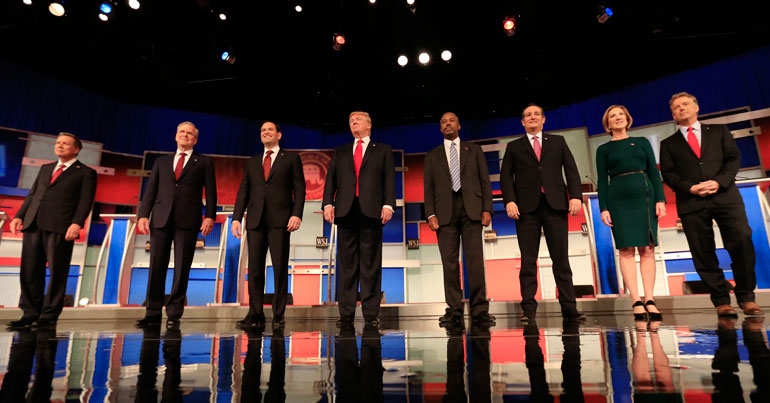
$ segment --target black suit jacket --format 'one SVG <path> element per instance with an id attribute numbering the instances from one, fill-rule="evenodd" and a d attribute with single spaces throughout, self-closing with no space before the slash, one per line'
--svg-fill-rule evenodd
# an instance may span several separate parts
<path id="1" fill-rule="evenodd" d="M 389 145 L 370 141 L 364 154 L 359 174 L 359 204 L 364 215 L 371 218 L 380 219 L 383 205 L 389 205 L 396 209 L 394 172 L 392 151 Z M 356 186 L 356 180 L 353 156 L 353 143 L 348 143 L 336 148 L 327 172 L 324 189 L 323 206 L 335 205 L 335 217 L 342 218 L 349 213 L 355 196 Z"/>
<path id="2" fill-rule="evenodd" d="M 53 184 L 49 184 L 54 170 L 59 161 L 42 166 L 35 181 L 32 186 L 28 195 L 15 217 L 23 219 L 23 229 L 30 229 L 35 223 L 40 229 L 56 233 L 65 234 L 69 226 L 74 223 L 83 227 L 93 205 L 96 190 L 97 176 L 96 171 L 77 160 L 62 173 Z"/>
<path id="3" fill-rule="evenodd" d="M 267 224 L 273 227 L 286 227 L 291 216 L 302 218 L 305 198 L 305 182 L 301 159 L 298 153 L 285 151 L 280 148 L 273 162 L 267 181 L 265 181 L 262 160 L 264 153 L 249 159 L 246 164 L 243 177 L 238 192 L 233 215 L 233 221 L 241 221 L 246 209 L 251 213 L 246 227 L 251 230 L 259 226 L 263 217 L 267 220 Z"/>
<path id="4" fill-rule="evenodd" d="M 482 211 L 493 213 L 493 207 L 490 178 L 483 152 L 480 146 L 474 143 L 460 141 L 459 155 L 461 171 L 461 180 L 463 203 L 468 217 L 473 220 L 481 220 Z M 426 154 L 424 169 L 424 200 L 426 217 L 436 215 L 440 225 L 448 225 L 452 217 L 452 184 L 449 163 L 446 156 L 445 147 L 443 143 Z"/>
<path id="5" fill-rule="evenodd" d="M 139 211 L 138 218 L 148 218 L 152 212 L 151 228 L 162 228 L 166 226 L 173 210 L 174 225 L 178 228 L 188 230 L 199 230 L 202 220 L 201 213 L 203 208 L 202 195 L 205 186 L 206 201 L 205 214 L 206 218 L 216 219 L 216 204 L 217 200 L 215 176 L 213 162 L 210 158 L 193 151 L 180 176 L 179 181 L 175 179 L 173 163 L 175 154 L 166 155 L 158 158 L 153 167 Z"/>
<path id="6" fill-rule="evenodd" d="M 739 203 L 743 201 L 735 184 L 735 177 L 740 168 L 740 152 L 727 126 L 701 124 L 701 156 L 699 160 L 679 130 L 675 133 L 661 142 L 660 159 L 661 171 L 664 181 L 676 192 L 676 201 L 678 214 L 685 214 L 702 209 L 706 203 L 710 202 L 720 205 Z M 719 183 L 720 187 L 716 194 L 705 197 L 694 195 L 689 192 L 691 186 L 706 180 L 713 180 Z"/>
<path id="7" fill-rule="evenodd" d="M 568 210 L 568 193 L 570 199 L 582 199 L 581 182 L 579 172 L 574 159 L 563 137 L 558 135 L 542 133 L 541 160 L 538 161 L 527 135 L 517 140 L 511 142 L 507 145 L 500 174 L 501 187 L 505 204 L 511 201 L 517 203 L 520 213 L 530 213 L 536 210 L 540 201 L 541 186 L 545 189 L 546 200 L 553 209 L 562 210 Z M 565 186 L 562 169 L 567 181 Z"/>

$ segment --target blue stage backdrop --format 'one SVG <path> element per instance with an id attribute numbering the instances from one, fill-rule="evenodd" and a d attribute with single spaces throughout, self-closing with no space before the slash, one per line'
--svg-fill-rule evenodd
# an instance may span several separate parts
<path id="1" fill-rule="evenodd" d="M 106 150 L 142 155 L 144 150 L 171 150 L 175 147 L 174 134 L 177 124 L 187 120 L 195 122 L 202 132 L 197 148 L 200 152 L 227 155 L 250 155 L 261 148 L 258 121 L 219 115 L 123 103 L 25 69 L 13 63 L 0 60 L 0 126 L 53 134 L 62 131 L 74 132 L 84 139 L 103 143 Z M 748 106 L 758 110 L 770 105 L 770 48 L 765 47 L 694 69 L 674 74 L 547 112 L 546 131 L 587 126 L 589 134 L 602 133 L 601 116 L 609 104 L 625 104 L 633 114 L 636 127 L 672 119 L 667 102 L 674 92 L 687 91 L 697 95 L 702 113 Z M 377 116 L 373 115 L 373 137 L 408 153 L 424 152 L 435 146 L 441 139 L 437 123 L 383 127 L 377 125 Z M 285 125 L 282 146 L 289 149 L 329 149 L 352 139 L 350 133 L 325 133 L 317 129 Z M 462 137 L 467 140 L 523 134 L 518 110 L 511 110 L 507 118 L 476 120 L 463 120 L 462 111 L 458 111 L 463 125 Z"/>

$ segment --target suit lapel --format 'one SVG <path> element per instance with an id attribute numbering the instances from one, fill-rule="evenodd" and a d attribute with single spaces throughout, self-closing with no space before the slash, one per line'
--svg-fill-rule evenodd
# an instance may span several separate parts
<path id="1" fill-rule="evenodd" d="M 459 154 L 460 161 L 461 175 L 464 171 L 464 168 L 467 161 L 470 150 L 467 144 L 466 144 L 462 142 L 460 144 L 460 156 Z"/>
<path id="2" fill-rule="evenodd" d="M 45 165 L 41 167 L 41 178 L 46 178 L 45 184 L 46 188 L 51 186 L 51 179 L 55 168 L 58 164 L 58 159 L 55 163 L 47 166 Z"/>
<path id="3" fill-rule="evenodd" d="M 524 152 L 532 159 L 537 162 L 537 157 L 531 144 L 529 138 L 527 134 L 526 133 L 521 141 L 522 147 L 524 148 Z M 541 149 L 541 160 L 542 158 L 542 147 Z"/>
<path id="4" fill-rule="evenodd" d="M 713 136 L 711 134 L 711 129 L 710 125 L 705 125 L 701 124 L 701 159 L 705 154 L 706 150 L 710 145 L 712 141 Z"/>
<path id="5" fill-rule="evenodd" d="M 685 149 L 685 152 L 690 154 L 693 157 L 697 159 L 698 158 L 684 137 L 680 130 L 678 130 L 672 135 L 675 136 L 675 141 L 680 147 Z M 706 141 L 706 136 L 702 133 L 704 132 L 702 129 L 701 136 L 701 156 L 703 156 L 703 152 Z"/>
<path id="6" fill-rule="evenodd" d="M 74 175 L 74 170 L 79 169 L 81 164 L 77 159 L 69 168 L 65 169 L 53 183 L 50 183 L 50 179 L 49 180 L 49 187 L 53 186 L 62 181 L 62 179 L 68 177 L 66 176 Z M 55 169 L 59 164 L 58 161 L 51 166 L 51 173 L 47 175 L 50 178 L 52 176 Z"/>
<path id="7" fill-rule="evenodd" d="M 368 145 L 364 154 L 361 166 L 362 170 L 366 163 L 370 158 L 370 157 L 377 149 L 377 143 L 370 141 Z"/>
<path id="8" fill-rule="evenodd" d="M 275 159 L 272 161 L 272 165 L 267 179 L 266 182 L 270 180 L 273 176 L 276 169 L 279 165 L 285 158 L 285 153 L 282 149 L 275 155 Z"/>

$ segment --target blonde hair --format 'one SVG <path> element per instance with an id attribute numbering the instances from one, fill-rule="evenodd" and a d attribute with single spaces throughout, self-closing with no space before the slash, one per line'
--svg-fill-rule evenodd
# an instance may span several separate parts
<path id="1" fill-rule="evenodd" d="M 364 111 L 352 111 L 349 116 L 349 120 L 355 115 L 359 115 L 364 116 L 367 120 L 370 125 L 372 122 L 369 113 L 368 113 Z"/>
<path id="2" fill-rule="evenodd" d="M 633 122 L 633 118 L 632 117 L 625 106 L 621 105 L 612 105 L 608 107 L 604 113 L 602 120 L 603 126 L 607 133 L 611 133 L 611 130 L 609 126 L 609 114 L 612 109 L 618 108 L 622 109 L 626 116 L 627 120 L 626 129 L 630 128 Z"/>

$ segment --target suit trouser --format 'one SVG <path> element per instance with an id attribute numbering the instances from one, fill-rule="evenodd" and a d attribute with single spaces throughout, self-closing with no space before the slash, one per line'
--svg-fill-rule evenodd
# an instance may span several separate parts
<path id="1" fill-rule="evenodd" d="M 561 305 L 562 314 L 570 314 L 577 312 L 575 291 L 572 279 L 572 273 L 568 256 L 568 219 L 566 211 L 553 209 L 547 202 L 545 195 L 541 194 L 539 206 L 533 213 L 522 213 L 516 222 L 516 226 L 521 256 L 521 268 L 519 276 L 522 299 L 521 305 L 524 312 L 535 312 L 538 304 L 535 298 L 538 286 L 537 260 L 539 251 L 541 232 L 542 228 L 553 265 L 552 268 L 555 281 L 559 294 L 558 298 Z"/>
<path id="2" fill-rule="evenodd" d="M 756 287 L 755 264 L 755 253 L 744 205 L 740 204 L 721 206 L 714 205 L 703 209 L 680 216 L 684 230 L 691 252 L 696 271 L 710 291 L 712 303 L 716 306 L 730 303 L 728 284 L 717 259 L 712 219 L 718 224 L 724 245 L 728 252 L 732 261 L 732 267 L 736 285 L 734 291 L 738 302 L 750 302 L 755 300 L 754 288 Z"/>
<path id="3" fill-rule="evenodd" d="M 476 316 L 484 312 L 488 312 L 488 301 L 486 297 L 485 276 L 483 253 L 482 226 L 480 221 L 470 219 L 465 210 L 462 198 L 462 190 L 453 193 L 452 219 L 448 225 L 440 226 L 437 231 L 437 235 L 443 270 L 445 298 L 450 309 L 461 314 L 463 313 L 462 293 L 460 281 L 460 266 L 459 259 L 460 239 L 462 238 L 464 261 L 468 270 L 468 278 L 470 286 L 470 312 L 472 316 Z"/>
<path id="4" fill-rule="evenodd" d="M 357 292 L 360 286 L 360 298 L 362 302 L 362 309 L 365 319 L 370 320 L 376 319 L 379 313 L 381 293 L 382 259 L 382 236 L 383 226 L 380 219 L 375 219 L 365 216 L 359 206 L 359 201 L 356 197 L 349 213 L 344 217 L 337 219 L 339 237 L 338 243 L 337 296 L 340 318 L 352 319 L 355 314 Z"/>
<path id="5" fill-rule="evenodd" d="M 65 234 L 51 232 L 39 229 L 36 224 L 24 231 L 20 272 L 21 299 L 19 305 L 23 312 L 23 319 L 37 319 L 56 320 L 60 314 L 63 308 L 67 277 L 69 273 L 74 241 L 65 241 Z M 45 284 L 46 262 L 48 262 L 50 276 L 47 293 L 45 291 Z"/>
<path id="6" fill-rule="evenodd" d="M 361 341 L 360 360 L 357 346 L 355 330 L 351 329 L 341 329 L 339 335 L 335 339 L 335 387 L 337 394 L 337 402 L 370 402 L 375 403 L 384 401 L 383 388 L 383 375 L 384 369 L 382 365 L 381 346 L 381 336 L 376 328 L 367 325 L 363 330 Z"/>
<path id="7" fill-rule="evenodd" d="M 288 297 L 288 266 L 290 243 L 290 234 L 285 227 L 273 228 L 266 224 L 264 214 L 260 226 L 255 229 L 249 229 L 247 238 L 249 251 L 248 264 L 249 317 L 256 322 L 264 320 L 263 308 L 266 268 L 266 257 L 268 249 L 270 250 L 273 268 L 275 290 L 272 303 L 273 317 L 276 318 L 284 315 Z"/>
<path id="8" fill-rule="evenodd" d="M 149 270 L 146 302 L 146 317 L 160 317 L 165 295 L 165 285 L 170 257 L 172 241 L 174 245 L 174 264 L 172 289 L 169 300 L 165 307 L 168 318 L 177 319 L 181 317 L 183 313 L 191 265 L 193 260 L 198 233 L 198 230 L 189 230 L 177 228 L 173 221 L 173 211 L 167 225 L 162 228 L 151 228 L 150 270 Z"/>

